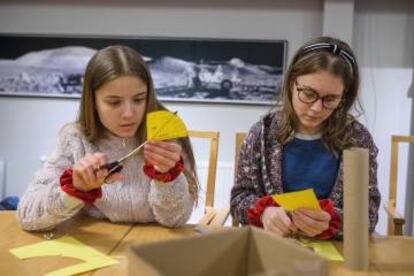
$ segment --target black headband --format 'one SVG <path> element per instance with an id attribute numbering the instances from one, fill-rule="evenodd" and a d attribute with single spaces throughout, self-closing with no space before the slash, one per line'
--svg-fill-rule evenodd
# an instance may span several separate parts
<path id="1" fill-rule="evenodd" d="M 355 60 L 353 56 L 347 51 L 343 49 L 339 46 L 336 44 L 328 43 L 320 42 L 322 43 L 318 43 L 312 44 L 303 48 L 304 52 L 305 53 L 314 52 L 312 51 L 319 50 L 326 50 L 337 56 L 338 56 L 342 57 L 345 61 L 349 63 L 352 69 L 354 64 L 355 66 Z"/>

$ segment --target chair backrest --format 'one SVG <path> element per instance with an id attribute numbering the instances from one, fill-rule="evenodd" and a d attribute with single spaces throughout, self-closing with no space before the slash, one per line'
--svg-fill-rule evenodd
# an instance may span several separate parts
<path id="1" fill-rule="evenodd" d="M 399 143 L 414 143 L 414 136 L 399 136 L 393 135 L 391 141 L 392 139 L 391 146 L 391 154 L 390 175 L 389 198 L 388 207 L 396 209 L 397 195 L 397 190 L 398 168 L 398 161 L 399 147 Z M 402 229 L 395 231 L 394 227 L 394 223 L 392 217 L 388 215 L 388 235 L 395 234 L 402 234 Z M 404 223 L 404 219 L 400 222 L 401 228 Z"/>
<path id="2" fill-rule="evenodd" d="M 247 135 L 247 133 L 245 132 L 236 132 L 235 139 L 235 147 L 234 166 L 234 178 L 235 180 L 238 165 L 239 157 L 241 146 L 243 142 Z M 234 226 L 238 226 L 239 224 L 238 220 L 236 218 L 232 217 L 232 225 Z"/>
<path id="3" fill-rule="evenodd" d="M 209 131 L 201 131 L 189 130 L 188 133 L 189 138 L 210 139 L 210 149 L 208 165 L 207 185 L 206 192 L 205 207 L 213 207 L 214 205 L 215 184 L 217 167 L 218 145 L 219 136 L 219 132 Z"/>
<path id="4" fill-rule="evenodd" d="M 235 139 L 235 150 L 234 167 L 234 171 L 236 174 L 238 164 L 239 156 L 242 143 L 247 135 L 247 133 L 245 132 L 236 132 Z"/>

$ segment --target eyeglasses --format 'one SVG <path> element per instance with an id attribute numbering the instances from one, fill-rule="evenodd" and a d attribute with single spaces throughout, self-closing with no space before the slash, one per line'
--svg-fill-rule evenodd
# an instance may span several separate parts
<path id="1" fill-rule="evenodd" d="M 296 88 L 298 92 L 298 97 L 300 101 L 306 104 L 312 104 L 316 102 L 320 99 L 322 100 L 322 104 L 324 108 L 331 110 L 336 109 L 342 101 L 342 97 L 341 96 L 333 95 L 329 95 L 322 97 L 320 97 L 318 93 L 314 90 L 310 88 L 306 87 L 303 87 L 299 86 L 297 80 L 295 82 Z"/>

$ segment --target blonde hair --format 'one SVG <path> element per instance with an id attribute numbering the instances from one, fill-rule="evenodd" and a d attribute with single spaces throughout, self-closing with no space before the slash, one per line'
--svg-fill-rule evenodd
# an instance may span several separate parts
<path id="1" fill-rule="evenodd" d="M 104 137 L 105 129 L 99 118 L 95 104 L 95 91 L 105 84 L 119 77 L 127 75 L 135 76 L 142 80 L 147 86 L 146 108 L 145 114 L 158 110 L 167 110 L 158 100 L 155 94 L 153 82 L 150 72 L 145 62 L 140 54 L 130 47 L 119 45 L 115 45 L 101 49 L 92 57 L 87 66 L 84 77 L 83 88 L 80 104 L 77 122 L 82 132 L 89 141 L 93 143 Z M 185 168 L 184 173 L 189 183 L 189 190 L 196 203 L 199 187 L 198 176 L 197 178 L 194 156 L 190 140 L 187 138 L 181 138 L 177 140 L 181 144 L 190 164 L 190 168 Z M 139 127 L 136 134 L 137 140 L 141 143 L 145 141 L 146 137 L 146 124 L 144 120 Z"/>
<path id="2" fill-rule="evenodd" d="M 326 147 L 336 153 L 350 145 L 349 137 L 346 132 L 346 127 L 355 119 L 348 112 L 357 100 L 359 85 L 359 72 L 357 63 L 353 52 L 349 45 L 338 39 L 327 37 L 319 37 L 308 42 L 299 49 L 295 54 L 285 74 L 282 92 L 282 101 L 281 116 L 279 124 L 279 130 L 276 136 L 277 141 L 282 144 L 292 139 L 299 123 L 299 120 L 293 108 L 292 101 L 292 94 L 294 83 L 299 76 L 310 74 L 323 70 L 327 71 L 335 76 L 340 77 L 344 85 L 344 91 L 341 103 L 322 124 L 322 140 Z M 327 47 L 320 46 L 324 45 Z"/>

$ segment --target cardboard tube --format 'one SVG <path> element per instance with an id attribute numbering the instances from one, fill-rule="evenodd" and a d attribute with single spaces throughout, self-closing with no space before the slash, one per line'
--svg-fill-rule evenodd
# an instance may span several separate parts
<path id="1" fill-rule="evenodd" d="M 345 150 L 343 156 L 344 160 L 344 220 L 343 224 L 344 232 L 344 240 L 343 247 L 344 251 L 345 267 L 354 270 L 360 270 L 364 271 L 368 270 L 368 239 L 369 233 L 368 194 L 369 172 L 369 153 L 367 149 L 357 148 L 353 148 Z"/>

